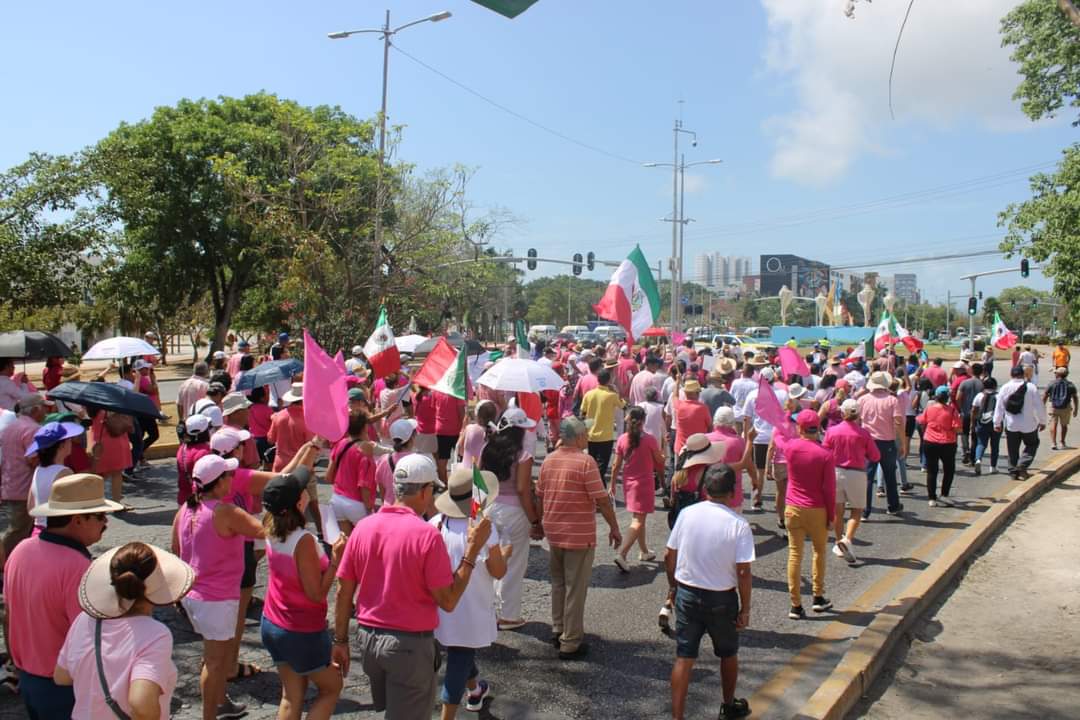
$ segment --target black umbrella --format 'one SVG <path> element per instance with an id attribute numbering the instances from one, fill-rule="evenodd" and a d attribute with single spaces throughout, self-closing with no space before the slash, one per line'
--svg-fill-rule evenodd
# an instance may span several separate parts
<path id="1" fill-rule="evenodd" d="M 467 355 L 478 355 L 483 353 L 484 349 L 481 343 L 474 339 L 465 339 L 459 334 L 453 333 L 445 337 L 446 341 L 453 347 L 460 350 L 464 344 Z M 414 350 L 413 355 L 422 355 L 430 353 L 439 341 L 440 337 L 433 337 L 422 343 Z"/>
<path id="2" fill-rule="evenodd" d="M 304 367 L 302 362 L 294 358 L 267 362 L 254 367 L 252 370 L 244 371 L 234 390 L 238 391 L 249 390 L 271 384 L 281 380 L 287 380 L 302 372 Z"/>
<path id="3" fill-rule="evenodd" d="M 67 357 L 72 355 L 70 348 L 64 341 L 52 334 L 46 332 L 18 330 L 0 333 L 0 357 L 28 360 L 43 360 L 53 356 Z"/>
<path id="4" fill-rule="evenodd" d="M 125 415 L 145 416 L 157 419 L 165 419 L 148 396 L 125 388 L 117 384 L 101 382 L 87 382 L 71 381 L 59 385 L 47 393 L 48 397 L 83 405 L 93 405 Z"/>

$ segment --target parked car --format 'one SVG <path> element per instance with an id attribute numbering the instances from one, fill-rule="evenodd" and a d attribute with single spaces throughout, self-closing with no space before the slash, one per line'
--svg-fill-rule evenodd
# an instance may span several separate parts
<path id="1" fill-rule="evenodd" d="M 584 347 L 589 348 L 594 347 L 600 343 L 600 337 L 594 332 L 584 331 L 576 334 L 576 338 L 577 342 Z"/>
<path id="2" fill-rule="evenodd" d="M 568 333 L 576 337 L 581 333 L 589 332 L 588 326 L 584 325 L 568 325 L 561 328 L 561 333 Z"/>
<path id="3" fill-rule="evenodd" d="M 763 326 L 753 326 L 745 329 L 744 334 L 756 339 L 769 339 L 772 335 L 772 331 L 771 327 Z"/>
<path id="4" fill-rule="evenodd" d="M 613 325 L 605 325 L 603 326 L 598 326 L 593 332 L 602 342 L 606 342 L 611 339 L 621 342 L 626 340 L 626 333 L 621 327 Z"/>
<path id="5" fill-rule="evenodd" d="M 535 340 L 541 340 L 548 341 L 558 332 L 558 328 L 554 325 L 548 324 L 537 324 L 530 327 L 528 333 L 529 337 Z"/>

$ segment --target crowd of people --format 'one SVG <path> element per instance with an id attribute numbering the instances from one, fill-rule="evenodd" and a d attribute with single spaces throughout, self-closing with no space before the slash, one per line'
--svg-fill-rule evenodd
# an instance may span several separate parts
<path id="1" fill-rule="evenodd" d="M 745 717 L 750 705 L 737 695 L 739 632 L 750 624 L 755 549 L 749 516 L 762 512 L 771 493 L 777 529 L 788 538 L 789 619 L 806 618 L 801 589 L 805 540 L 811 540 L 811 612 L 822 613 L 833 607 L 826 592 L 830 532 L 833 555 L 854 566 L 854 541 L 861 523 L 873 518 L 873 499 L 885 498 L 885 515 L 902 516 L 903 498 L 916 492 L 906 473 L 916 434 L 929 507 L 951 504 L 957 463 L 997 473 L 1001 435 L 1005 435 L 1007 472 L 1017 481 L 1028 477 L 1042 430 L 1050 424 L 1054 449 L 1065 446 L 1069 420 L 1080 408 L 1064 344 L 1053 353 L 1055 379 L 1039 393 L 1036 355 L 1018 356 L 1000 389 L 992 375 L 993 351 L 977 358 L 966 348 L 948 372 L 940 358 L 898 355 L 891 347 L 868 359 L 818 342 L 793 373 L 774 350 L 753 352 L 727 345 L 699 350 L 691 344 L 577 346 L 570 342 L 501 348 L 505 358 L 526 354 L 564 379 L 563 387 L 534 394 L 470 384 L 466 400 L 412 382 L 409 365 L 376 378 L 358 345 L 348 361 L 347 429 L 341 438 L 320 438 L 306 427 L 303 373 L 238 390 L 241 378 L 266 361 L 290 358 L 291 341 L 285 332 L 260 356 L 243 340 L 231 356 L 219 350 L 180 385 L 177 395 L 176 511 L 168 550 L 133 541 L 92 560 L 88 549 L 104 538 L 109 514 L 132 511 L 122 500 L 123 482 L 140 471 L 143 451 L 158 439 L 157 421 L 107 409 L 52 401 L 47 391 L 82 374 L 62 362 L 47 362 L 41 391 L 8 360 L 0 360 L 0 494 L 10 520 L 3 540 L 5 633 L 12 672 L 4 682 L 21 695 L 31 718 L 167 717 L 177 678 L 169 629 L 151 616 L 155 606 L 174 605 L 204 642 L 199 686 L 204 720 L 244 717 L 248 710 L 229 696 L 228 685 L 262 671 L 238 655 L 261 563 L 268 573 L 259 634 L 282 682 L 279 718 L 329 718 L 354 660 L 369 680 L 375 709 L 397 720 L 429 717 L 438 695 L 443 720 L 483 708 L 495 693 L 479 670 L 484 648 L 527 623 L 521 600 L 531 544 L 545 539 L 549 548 L 551 642 L 559 662 L 588 657 L 585 611 L 602 518 L 618 571 L 629 573 L 635 544 L 638 564 L 664 563 L 670 589 L 657 615 L 659 626 L 676 637 L 676 659 L 671 673 L 672 717 L 682 719 L 694 664 L 706 632 L 720 661 L 722 718 Z M 121 385 L 161 402 L 153 358 L 128 358 L 118 368 Z M 662 559 L 647 543 L 649 516 L 663 511 L 670 531 Z M 630 525 L 621 528 L 616 513 L 620 489 Z M 331 501 L 320 508 L 318 483 L 329 485 Z"/>

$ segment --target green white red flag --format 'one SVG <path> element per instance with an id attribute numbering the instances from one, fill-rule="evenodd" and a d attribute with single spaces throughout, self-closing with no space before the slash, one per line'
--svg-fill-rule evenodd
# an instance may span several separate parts
<path id="1" fill-rule="evenodd" d="M 400 355 L 397 346 L 395 345 L 393 332 L 387 320 L 387 315 L 385 307 L 381 307 L 377 322 L 374 331 L 364 346 L 363 351 L 376 378 L 380 378 L 399 371 L 401 367 Z"/>
<path id="2" fill-rule="evenodd" d="M 660 295 L 651 270 L 639 246 L 635 248 L 615 271 L 604 295 L 593 308 L 600 318 L 611 320 L 619 324 L 627 334 L 627 343 L 631 344 L 645 332 L 659 317 L 661 306 Z"/>
<path id="3" fill-rule="evenodd" d="M 473 474 L 471 517 L 475 519 L 482 514 L 482 510 L 487 500 L 489 491 L 482 474 L 478 467 L 474 465 Z"/>
<path id="4" fill-rule="evenodd" d="M 991 336 L 991 343 L 995 348 L 1005 350 L 1011 348 L 1016 344 L 1018 339 L 1016 335 L 1009 330 L 1001 318 L 999 313 L 995 312 L 994 321 Z"/>
<path id="5" fill-rule="evenodd" d="M 414 384 L 463 400 L 467 400 L 468 377 L 467 370 L 467 357 L 464 350 L 456 350 L 443 338 L 439 338 L 438 342 L 429 354 L 413 379 Z"/>

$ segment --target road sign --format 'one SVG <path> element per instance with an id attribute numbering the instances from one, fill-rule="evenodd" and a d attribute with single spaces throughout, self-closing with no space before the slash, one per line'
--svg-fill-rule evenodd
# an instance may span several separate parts
<path id="1" fill-rule="evenodd" d="M 681 303 L 682 305 L 686 305 L 688 304 L 690 300 L 688 296 L 684 295 L 681 298 Z"/>

